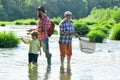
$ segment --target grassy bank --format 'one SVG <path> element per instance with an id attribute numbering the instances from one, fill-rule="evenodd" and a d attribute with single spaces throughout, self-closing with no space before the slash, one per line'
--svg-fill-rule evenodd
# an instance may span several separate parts
<path id="1" fill-rule="evenodd" d="M 11 24 L 18 25 L 36 25 L 37 24 L 37 20 L 35 19 L 18 19 L 20 20 L 10 21 L 0 21 L 0 26 L 11 25 Z M 61 17 L 55 17 L 57 18 L 52 18 L 51 21 L 54 22 L 57 26 L 59 23 L 62 19 Z"/>
<path id="2" fill-rule="evenodd" d="M 0 48 L 11 48 L 16 47 L 19 43 L 19 38 L 12 32 L 8 32 L 2 31 L 4 32 L 0 32 Z"/>
<path id="3" fill-rule="evenodd" d="M 0 21 L 0 25 L 2 26 L 3 25 L 12 25 L 10 24 L 19 25 L 35 25 L 37 22 L 37 20 L 33 19 L 19 19 L 21 20 L 9 21 Z"/>

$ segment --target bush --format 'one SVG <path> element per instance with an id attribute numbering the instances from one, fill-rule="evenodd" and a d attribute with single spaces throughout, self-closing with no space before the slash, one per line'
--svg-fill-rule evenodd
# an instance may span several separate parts
<path id="1" fill-rule="evenodd" d="M 32 21 L 31 20 L 30 25 L 36 25 L 36 22 Z"/>
<path id="2" fill-rule="evenodd" d="M 74 28 L 77 33 L 82 36 L 84 36 L 89 32 L 89 28 L 86 23 L 85 23 L 81 21 L 74 21 Z"/>
<path id="3" fill-rule="evenodd" d="M 12 32 L 8 32 L 7 34 L 4 30 L 4 32 L 0 32 L 0 48 L 9 48 L 16 47 L 17 46 L 19 42 L 19 38 Z"/>
<path id="4" fill-rule="evenodd" d="M 106 38 L 106 34 L 102 31 L 97 30 L 93 30 L 91 31 L 86 35 L 88 36 L 90 41 L 92 42 L 96 42 L 101 43 L 103 42 L 104 38 Z"/>
<path id="5" fill-rule="evenodd" d="M 59 17 L 51 19 L 51 21 L 57 25 L 59 24 L 62 19 L 61 17 Z"/>
<path id="6" fill-rule="evenodd" d="M 1 24 L 1 26 L 5 26 L 5 24 Z"/>
<path id="7" fill-rule="evenodd" d="M 16 25 L 22 25 L 22 23 L 20 22 L 15 22 Z"/>
<path id="8" fill-rule="evenodd" d="M 118 24 L 116 24 L 112 29 L 110 39 L 113 40 L 120 40 L 120 23 Z"/>
<path id="9" fill-rule="evenodd" d="M 55 34 L 56 34 L 57 36 L 58 32 L 55 28 L 54 33 Z"/>
<path id="10" fill-rule="evenodd" d="M 98 24 L 94 24 L 93 27 L 92 25 L 90 29 L 93 30 L 98 30 L 104 32 L 107 36 L 109 33 L 109 29 L 104 25 Z"/>
<path id="11" fill-rule="evenodd" d="M 34 19 L 19 19 L 21 20 L 16 20 L 13 22 L 17 25 L 24 25 L 22 24 L 27 25 L 36 25 L 36 20 Z"/>

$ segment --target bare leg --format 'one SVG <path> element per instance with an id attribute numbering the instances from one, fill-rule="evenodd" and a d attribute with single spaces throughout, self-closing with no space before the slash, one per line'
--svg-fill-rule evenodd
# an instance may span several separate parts
<path id="1" fill-rule="evenodd" d="M 31 67 L 31 62 L 29 62 L 28 64 L 28 68 L 30 71 Z"/>
<path id="2" fill-rule="evenodd" d="M 68 56 L 67 59 L 67 69 L 70 69 L 70 64 L 71 56 Z"/>
<path id="3" fill-rule="evenodd" d="M 64 68 L 64 60 L 65 56 L 60 56 L 61 66 L 61 68 Z"/>

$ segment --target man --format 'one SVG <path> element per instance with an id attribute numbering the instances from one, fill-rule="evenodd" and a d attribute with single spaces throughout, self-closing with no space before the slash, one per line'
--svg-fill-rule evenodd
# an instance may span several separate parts
<path id="1" fill-rule="evenodd" d="M 60 54 L 61 68 L 62 70 L 64 67 L 64 59 L 66 55 L 67 57 L 67 69 L 70 69 L 70 63 L 72 52 L 72 38 L 73 34 L 77 36 L 79 35 L 74 31 L 73 23 L 71 19 L 72 19 L 72 13 L 70 11 L 66 11 L 64 14 L 64 19 L 60 22 L 59 26 L 60 30 L 59 45 L 60 50 Z"/>
<path id="2" fill-rule="evenodd" d="M 39 19 L 38 17 L 38 23 L 37 28 L 28 30 L 30 32 L 34 30 L 36 30 L 40 33 L 38 33 L 38 38 L 40 42 L 40 46 L 44 49 L 43 50 L 45 53 L 47 60 L 48 65 L 51 65 L 51 54 L 49 52 L 49 41 L 47 31 L 49 28 L 51 24 L 50 20 L 46 13 L 46 11 L 44 7 L 41 6 L 36 9 L 38 14 Z"/>

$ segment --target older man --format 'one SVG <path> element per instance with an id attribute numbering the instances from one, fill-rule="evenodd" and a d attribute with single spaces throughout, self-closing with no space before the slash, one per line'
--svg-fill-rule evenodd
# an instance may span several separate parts
<path id="1" fill-rule="evenodd" d="M 60 53 L 61 69 L 65 68 L 64 67 L 64 59 L 66 55 L 67 57 L 67 69 L 70 69 L 70 63 L 72 52 L 72 38 L 73 34 L 78 36 L 76 32 L 74 30 L 72 19 L 72 12 L 68 11 L 67 10 L 64 14 L 64 19 L 60 22 L 59 26 L 60 30 L 59 45 Z"/>

